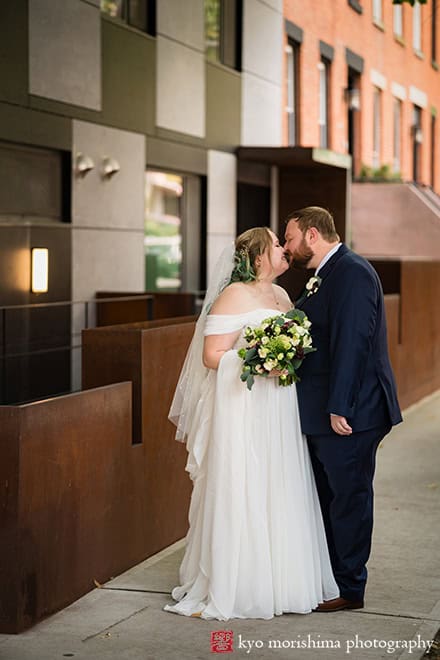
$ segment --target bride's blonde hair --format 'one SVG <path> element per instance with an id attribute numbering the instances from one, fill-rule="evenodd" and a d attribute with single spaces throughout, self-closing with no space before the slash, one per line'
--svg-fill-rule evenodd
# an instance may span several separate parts
<path id="1" fill-rule="evenodd" d="M 235 266 L 231 277 L 231 281 L 239 281 L 248 282 L 257 279 L 256 266 L 256 258 L 267 252 L 271 264 L 270 254 L 272 243 L 272 237 L 267 227 L 256 227 L 245 231 L 236 238 L 235 245 Z"/>

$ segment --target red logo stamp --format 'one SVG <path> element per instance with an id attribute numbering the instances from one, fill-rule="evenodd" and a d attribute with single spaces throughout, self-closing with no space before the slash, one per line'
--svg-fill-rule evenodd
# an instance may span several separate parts
<path id="1" fill-rule="evenodd" d="M 217 631 L 211 631 L 211 653 L 229 653 L 233 652 L 233 631 L 229 630 L 221 630 Z"/>

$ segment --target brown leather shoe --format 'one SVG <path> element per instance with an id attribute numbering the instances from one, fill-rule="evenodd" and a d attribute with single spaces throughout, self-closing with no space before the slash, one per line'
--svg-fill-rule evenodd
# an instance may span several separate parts
<path id="1" fill-rule="evenodd" d="M 312 611 L 317 612 L 333 612 L 342 610 L 355 609 L 360 609 L 364 607 L 364 601 L 354 601 L 348 600 L 340 597 L 338 598 L 332 599 L 319 604 L 317 608 Z"/>

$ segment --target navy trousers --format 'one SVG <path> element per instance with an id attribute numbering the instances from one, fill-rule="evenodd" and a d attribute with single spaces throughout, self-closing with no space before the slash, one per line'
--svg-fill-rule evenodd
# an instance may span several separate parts
<path id="1" fill-rule="evenodd" d="M 367 576 L 366 564 L 370 554 L 373 525 L 373 482 L 376 452 L 379 443 L 391 429 L 391 425 L 354 433 L 350 436 L 341 436 L 335 433 L 307 436 L 322 512 L 331 562 L 335 578 L 339 588 L 341 597 L 355 601 L 363 600 Z"/>

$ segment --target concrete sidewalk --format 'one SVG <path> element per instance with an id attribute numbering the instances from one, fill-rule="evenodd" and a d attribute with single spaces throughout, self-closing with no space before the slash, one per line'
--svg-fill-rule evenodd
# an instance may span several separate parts
<path id="1" fill-rule="evenodd" d="M 68 657 L 84 660 L 170 660 L 211 658 L 211 631 L 230 630 L 235 636 L 233 657 L 288 659 L 339 659 L 351 657 L 357 660 L 383 658 L 418 659 L 425 653 L 424 640 L 432 640 L 440 626 L 440 560 L 439 541 L 440 519 L 440 392 L 405 412 L 405 422 L 392 431 L 379 449 L 376 482 L 376 521 L 365 610 L 329 614 L 287 615 L 269 620 L 236 620 L 225 623 L 182 617 L 161 611 L 163 605 L 170 601 L 169 591 L 177 582 L 177 572 L 183 549 L 182 541 L 151 558 L 77 601 L 66 609 L 19 636 L 0 635 L 0 659 L 5 660 L 51 660 Z M 417 646 L 408 649 L 410 640 Z"/>

